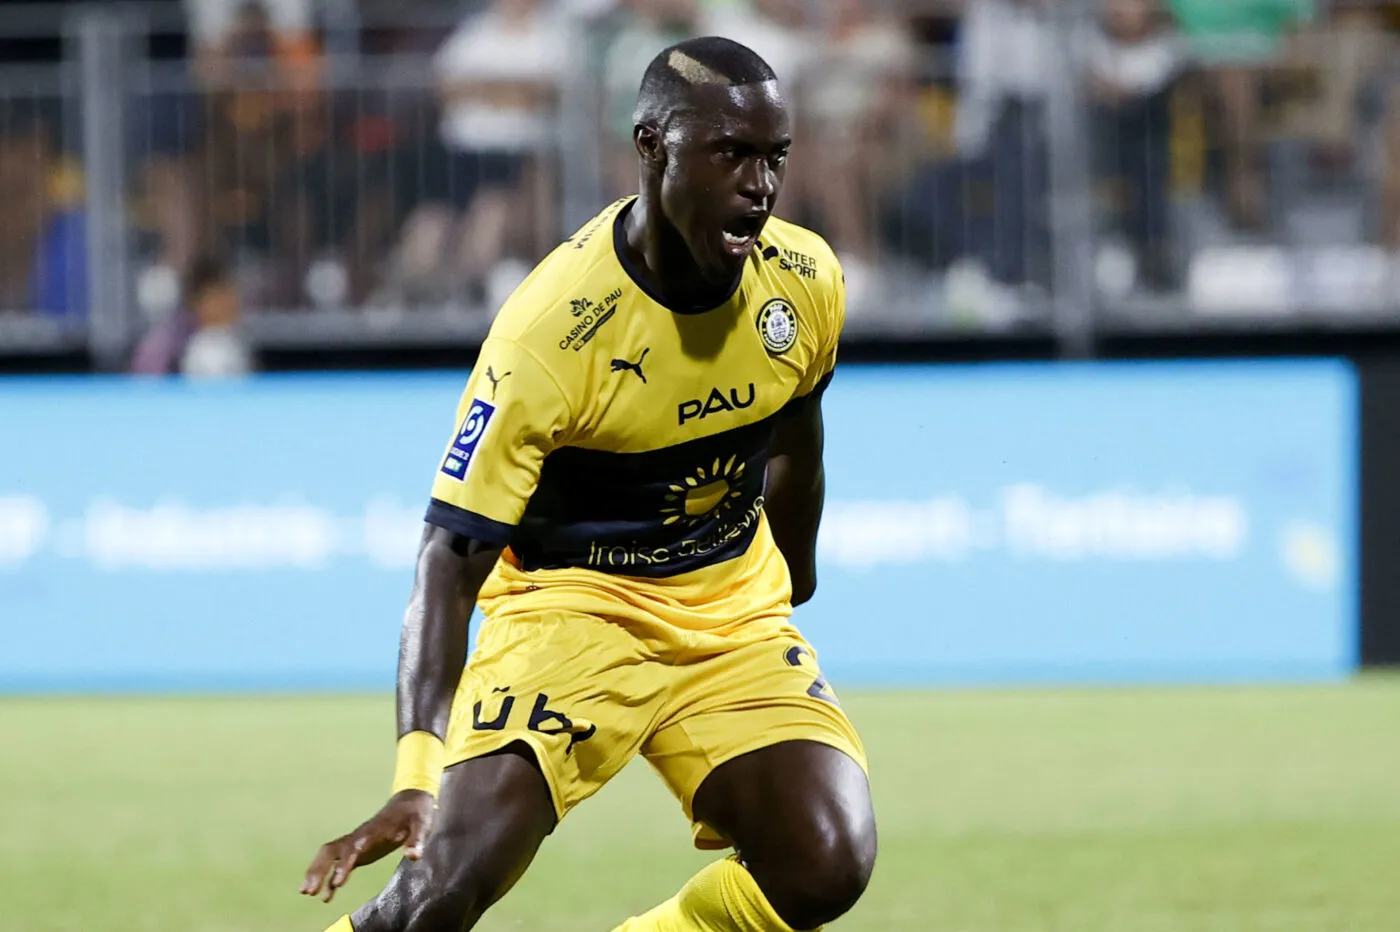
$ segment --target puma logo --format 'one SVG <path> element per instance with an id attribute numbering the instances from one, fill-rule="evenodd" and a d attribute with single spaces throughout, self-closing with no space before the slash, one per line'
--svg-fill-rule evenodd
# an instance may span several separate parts
<path id="1" fill-rule="evenodd" d="M 492 401 L 496 401 L 496 391 L 499 383 L 513 373 L 509 371 L 499 377 L 495 376 L 492 368 L 489 365 L 486 371 L 486 376 L 492 385 Z"/>
<path id="2" fill-rule="evenodd" d="M 611 362 L 611 372 L 633 371 L 643 383 L 647 384 L 647 379 L 643 372 L 642 365 L 650 348 L 646 348 L 635 363 L 622 359 L 615 358 Z"/>

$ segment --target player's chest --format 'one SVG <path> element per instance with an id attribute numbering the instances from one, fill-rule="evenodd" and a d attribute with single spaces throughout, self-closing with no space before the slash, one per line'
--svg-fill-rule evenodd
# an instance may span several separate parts
<path id="1" fill-rule="evenodd" d="M 795 324 L 790 305 L 779 299 L 766 311 L 765 324 L 759 324 L 762 308 L 741 313 L 726 321 L 644 320 L 620 329 L 604 352 L 596 356 L 589 381 L 594 389 L 586 403 L 584 444 L 620 452 L 656 449 L 731 430 L 772 416 L 793 398 L 805 367 L 804 349 L 795 338 Z"/>

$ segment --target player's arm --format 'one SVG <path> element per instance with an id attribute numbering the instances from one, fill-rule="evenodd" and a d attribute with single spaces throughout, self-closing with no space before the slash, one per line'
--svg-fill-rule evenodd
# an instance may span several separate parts
<path id="1" fill-rule="evenodd" d="M 419 858 L 432 826 L 435 799 L 442 773 L 452 700 L 466 663 L 469 617 L 480 590 L 521 518 L 536 486 L 545 456 L 559 443 L 572 418 L 557 381 L 530 352 L 507 340 L 488 339 L 457 410 L 457 429 L 438 468 L 419 552 L 413 589 L 402 627 L 397 688 L 398 752 L 391 798 L 380 811 L 353 831 L 321 847 L 307 874 L 301 891 L 314 896 L 324 887 L 328 901 L 357 865 L 375 860 L 403 846 L 409 859 Z"/>
<path id="2" fill-rule="evenodd" d="M 816 589 L 816 542 L 824 500 L 823 435 L 820 389 L 800 401 L 797 412 L 777 421 L 766 479 L 765 508 L 775 541 L 788 566 L 792 580 L 792 605 L 799 605 L 809 600 Z"/>
<path id="3" fill-rule="evenodd" d="M 398 671 L 397 699 L 399 752 L 392 797 L 375 815 L 350 832 L 322 846 L 307 873 L 300 892 L 315 896 L 324 888 L 328 903 L 358 865 L 373 863 L 402 846 L 406 858 L 416 860 L 431 829 L 452 698 L 465 666 L 470 613 L 481 587 L 502 550 L 501 545 L 484 543 L 427 523 L 420 544 L 412 593 L 402 626 Z"/>
<path id="4" fill-rule="evenodd" d="M 803 332 L 811 334 L 810 359 L 796 395 L 776 421 L 765 485 L 765 509 L 774 539 L 788 566 L 792 582 L 792 605 L 797 606 L 811 599 L 817 586 L 816 549 L 825 491 L 822 397 L 832 377 L 845 315 L 845 281 L 836 257 L 827 249 L 821 263 L 825 286 L 822 290 L 825 300 L 810 319 L 816 326 Z"/>
<path id="5" fill-rule="evenodd" d="M 469 618 L 479 592 L 503 549 L 501 545 L 480 541 L 429 523 L 425 527 L 419 550 L 414 586 L 402 626 L 397 683 L 397 713 L 399 740 L 417 733 L 445 739 L 453 696 L 466 660 Z M 396 782 L 414 782 L 413 774 L 401 774 Z M 422 778 L 431 783 L 431 773 Z"/>

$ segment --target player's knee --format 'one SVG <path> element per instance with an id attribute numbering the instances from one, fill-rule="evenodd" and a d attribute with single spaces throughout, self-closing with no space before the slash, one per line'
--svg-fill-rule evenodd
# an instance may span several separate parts
<path id="1" fill-rule="evenodd" d="M 482 911 L 480 894 L 469 885 L 438 882 L 425 878 L 400 882 L 396 879 L 382 894 L 351 919 L 355 932 L 459 932 L 470 927 Z"/>
<path id="2" fill-rule="evenodd" d="M 872 825 L 868 830 L 849 825 L 824 834 L 821 841 L 796 856 L 793 864 L 775 890 L 766 892 L 775 911 L 794 929 L 803 930 L 815 929 L 840 917 L 850 910 L 864 893 L 872 876 L 876 853 L 876 841 Z"/>
<path id="3" fill-rule="evenodd" d="M 403 861 L 384 891 L 351 920 L 356 932 L 460 932 L 471 927 L 480 916 L 498 897 L 504 881 L 481 871 L 459 866 L 470 863 L 470 858 L 463 857 L 454 864 L 450 859 L 431 856 L 419 862 Z"/>
<path id="4" fill-rule="evenodd" d="M 471 896 L 464 890 L 433 882 L 427 878 L 415 878 L 400 872 L 380 895 L 351 918 L 355 932 L 455 932 L 466 927 L 471 908 Z"/>

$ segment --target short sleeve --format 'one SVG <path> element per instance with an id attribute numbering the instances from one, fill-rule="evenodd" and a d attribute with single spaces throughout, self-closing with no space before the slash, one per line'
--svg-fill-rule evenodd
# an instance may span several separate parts
<path id="1" fill-rule="evenodd" d="M 844 275 L 835 256 L 830 254 L 822 264 L 830 263 L 830 273 L 825 278 L 825 300 L 819 307 L 819 312 L 815 317 L 820 328 L 812 357 L 795 393 L 795 398 L 805 398 L 825 388 L 835 368 L 840 336 L 844 325 L 846 296 Z"/>
<path id="2" fill-rule="evenodd" d="M 454 432 L 435 474 L 427 522 L 494 545 L 508 543 L 536 487 L 545 457 L 562 442 L 572 417 L 560 385 L 528 350 L 509 340 L 491 338 L 486 341 L 458 405 Z"/>

